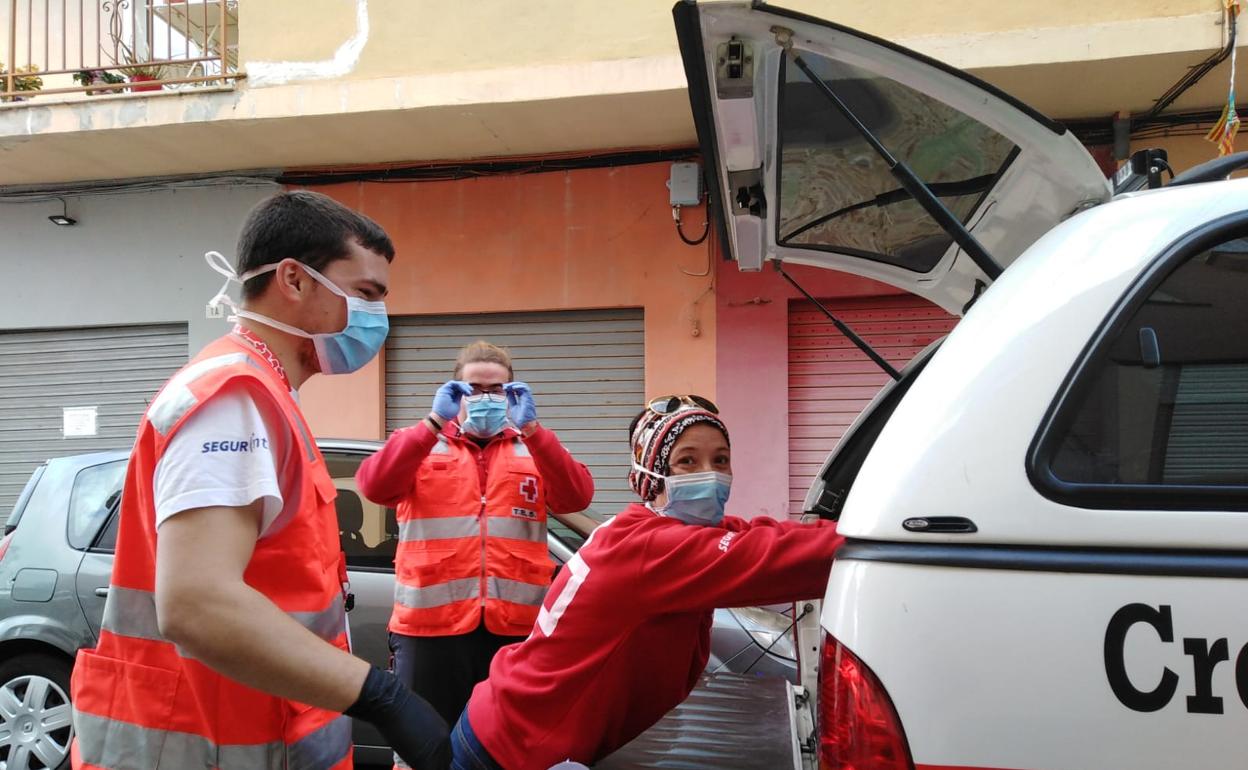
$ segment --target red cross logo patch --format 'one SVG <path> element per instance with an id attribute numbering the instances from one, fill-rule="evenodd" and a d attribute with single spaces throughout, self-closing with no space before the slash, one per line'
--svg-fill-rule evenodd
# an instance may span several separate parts
<path id="1" fill-rule="evenodd" d="M 538 497 L 538 489 L 537 478 L 528 475 L 520 484 L 519 489 L 521 497 L 527 502 L 531 504 L 536 504 Z"/>

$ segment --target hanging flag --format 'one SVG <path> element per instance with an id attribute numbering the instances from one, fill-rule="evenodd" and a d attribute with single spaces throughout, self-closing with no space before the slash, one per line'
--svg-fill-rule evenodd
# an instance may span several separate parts
<path id="1" fill-rule="evenodd" d="M 1235 89 L 1236 46 L 1231 47 L 1230 82 L 1227 102 L 1219 119 L 1207 135 L 1206 139 L 1217 144 L 1219 157 L 1234 153 L 1234 140 L 1240 125 L 1240 119 L 1237 113 Z M 1240 0 L 1224 0 L 1227 28 L 1236 23 L 1236 19 L 1241 9 Z"/>

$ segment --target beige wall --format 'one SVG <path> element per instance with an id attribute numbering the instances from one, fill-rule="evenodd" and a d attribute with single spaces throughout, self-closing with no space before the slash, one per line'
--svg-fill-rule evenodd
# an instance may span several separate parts
<path id="1" fill-rule="evenodd" d="M 466 3 L 437 0 L 365 0 L 369 19 L 367 40 L 356 64 L 346 77 L 361 78 L 639 58 L 675 55 L 675 41 L 670 12 L 673 0 L 476 0 Z M 1014 30 L 1072 28 L 1161 20 L 1220 11 L 1219 0 L 1047 0 L 1043 2 L 976 0 L 919 3 L 867 2 L 859 0 L 789 0 L 784 6 L 895 40 L 968 35 Z M 243 61 L 296 62 L 328 59 L 357 32 L 357 0 L 267 0 L 240 4 L 240 50 Z M 1082 57 L 1115 57 L 1118 42 L 1081 38 Z M 1164 40 L 1122 40 L 1122 44 L 1168 45 Z M 301 34 L 289 34 L 296 24 Z"/>
<path id="2" fill-rule="evenodd" d="M 884 2 L 869 3 L 859 0 L 785 0 L 783 6 L 885 36 L 917 37 L 930 34 L 1006 30 L 1036 27 L 1076 26 L 1149 17 L 1172 17 L 1217 9 L 1217 3 L 1206 0 L 1132 0 L 1125 2 L 1098 0 L 952 0 L 923 3 Z"/>
<path id="3" fill-rule="evenodd" d="M 60 104 L 52 93 L 22 104 L 0 105 L 0 185 L 296 167 L 440 161 L 692 145 L 696 139 L 671 17 L 671 0 L 473 0 L 248 0 L 239 4 L 240 65 L 247 77 L 231 87 L 82 98 Z M 879 35 L 977 75 L 1057 119 L 1105 118 L 1119 111 L 1142 113 L 1178 78 L 1222 45 L 1221 0 L 955 0 L 939 3 L 867 2 L 863 0 L 783 0 L 792 7 Z M 1223 63 L 1171 107 L 1171 112 L 1218 108 L 1225 99 L 1229 63 Z M 1248 56 L 1240 57 L 1239 79 L 1248 81 Z"/>

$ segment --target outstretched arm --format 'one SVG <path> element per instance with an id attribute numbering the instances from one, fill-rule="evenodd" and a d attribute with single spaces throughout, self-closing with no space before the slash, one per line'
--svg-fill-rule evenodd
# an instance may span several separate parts
<path id="1" fill-rule="evenodd" d="M 802 524 L 761 517 L 748 522 L 729 516 L 723 528 L 688 525 L 674 520 L 646 535 L 637 578 L 638 600 L 667 612 L 674 612 L 777 603 L 821 597 L 834 555 L 844 540 L 830 521 Z"/>

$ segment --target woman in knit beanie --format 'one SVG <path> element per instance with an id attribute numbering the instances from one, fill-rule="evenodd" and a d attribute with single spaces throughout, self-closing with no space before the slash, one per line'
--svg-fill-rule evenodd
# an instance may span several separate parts
<path id="1" fill-rule="evenodd" d="M 453 770 L 544 770 L 567 759 L 591 765 L 630 741 L 685 699 L 701 675 L 709 658 L 712 615 L 714 608 L 790 602 L 821 597 L 835 552 L 843 541 L 830 521 L 807 524 L 758 517 L 748 520 L 723 514 L 733 479 L 729 433 L 714 404 L 699 395 L 654 398 L 630 425 L 631 486 L 641 499 L 595 530 L 550 587 L 531 635 L 523 642 L 500 651 L 452 732 Z"/>

